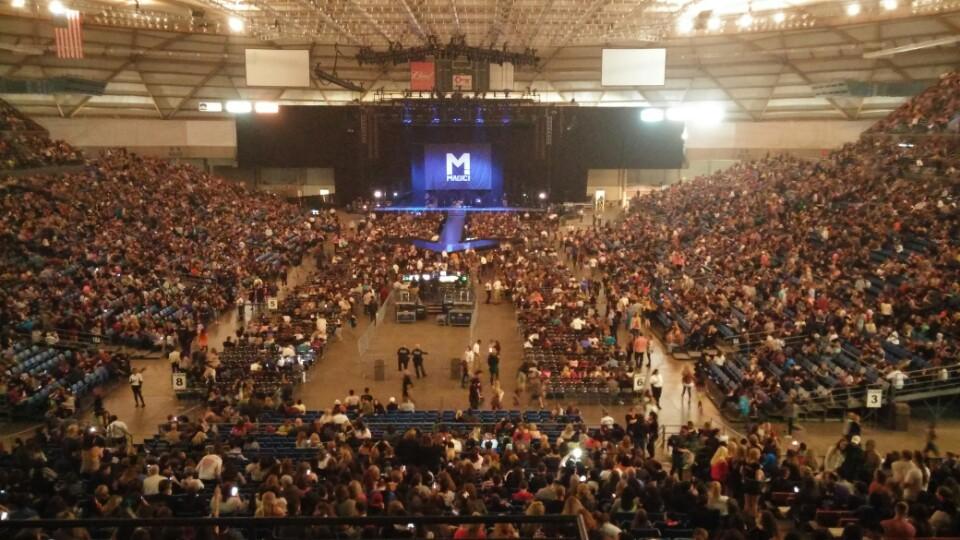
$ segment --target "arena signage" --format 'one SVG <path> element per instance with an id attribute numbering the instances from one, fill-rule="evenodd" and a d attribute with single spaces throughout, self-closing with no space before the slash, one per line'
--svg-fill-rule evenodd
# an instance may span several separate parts
<path id="1" fill-rule="evenodd" d="M 425 189 L 430 190 L 490 190 L 492 182 L 491 148 L 489 144 L 426 144 L 424 154 Z"/>

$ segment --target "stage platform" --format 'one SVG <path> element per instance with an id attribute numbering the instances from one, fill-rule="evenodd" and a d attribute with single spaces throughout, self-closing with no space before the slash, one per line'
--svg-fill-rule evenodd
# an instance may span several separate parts
<path id="1" fill-rule="evenodd" d="M 546 208 L 520 207 L 438 207 L 416 206 L 386 206 L 373 208 L 373 212 L 457 212 L 517 212 L 534 213 L 545 212 Z"/>

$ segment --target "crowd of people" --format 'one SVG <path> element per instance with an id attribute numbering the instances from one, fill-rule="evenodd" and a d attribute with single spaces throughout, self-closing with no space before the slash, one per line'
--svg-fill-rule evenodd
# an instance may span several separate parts
<path id="1" fill-rule="evenodd" d="M 19 169 L 81 163 L 82 154 L 64 141 L 52 140 L 48 137 L 45 129 L 4 101 L 0 99 L 0 169 Z"/>
<path id="2" fill-rule="evenodd" d="M 440 212 L 416 212 L 412 213 L 400 212 L 379 212 L 370 213 L 364 221 L 362 226 L 368 226 L 383 239 L 419 239 L 436 241 L 439 237 L 441 227 L 444 221 L 444 214 Z"/>
<path id="3" fill-rule="evenodd" d="M 497 239 L 510 241 L 531 236 L 547 234 L 549 226 L 548 222 L 556 218 L 549 219 L 545 213 L 491 212 L 469 212 L 467 216 L 464 237 L 470 239 Z"/>
<path id="4" fill-rule="evenodd" d="M 874 125 L 870 131 L 884 133 L 915 133 L 960 132 L 960 73 L 954 72 L 943 75 L 937 84 L 932 86 L 917 96 L 907 101 L 892 113 Z"/>
<path id="5" fill-rule="evenodd" d="M 303 252 L 323 238 L 326 215 L 306 217 L 296 208 L 267 195 L 249 193 L 243 187 L 209 175 L 189 166 L 138 157 L 121 151 L 112 151 L 88 163 L 83 171 L 21 178 L 8 186 L 1 202 L 0 232 L 5 238 L 0 270 L 6 285 L 0 293 L 0 323 L 26 332 L 36 329 L 90 333 L 106 341 L 147 348 L 176 344 L 178 333 L 190 333 L 233 304 L 234 298 L 263 286 L 265 282 L 283 279 L 289 269 L 298 263 Z"/>

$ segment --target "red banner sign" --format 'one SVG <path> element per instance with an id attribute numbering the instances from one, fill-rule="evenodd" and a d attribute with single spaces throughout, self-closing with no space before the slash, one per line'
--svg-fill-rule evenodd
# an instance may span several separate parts
<path id="1" fill-rule="evenodd" d="M 435 87 L 435 70 L 433 62 L 410 62 L 410 89 L 413 91 L 432 91 Z"/>

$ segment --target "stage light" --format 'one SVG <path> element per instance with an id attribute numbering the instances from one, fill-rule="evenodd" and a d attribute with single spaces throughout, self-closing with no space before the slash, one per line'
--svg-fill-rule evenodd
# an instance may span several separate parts
<path id="1" fill-rule="evenodd" d="M 684 106 L 669 107 L 666 112 L 666 116 L 667 120 L 675 122 L 684 122 L 687 118 L 687 110 Z"/>
<path id="2" fill-rule="evenodd" d="M 898 6 L 898 4 L 897 0 L 883 0 L 882 3 L 883 8 L 888 11 L 896 10 Z"/>
<path id="3" fill-rule="evenodd" d="M 326 196 L 330 195 L 330 190 L 328 189 L 320 189 L 319 191 L 319 195 L 322 196 Z"/>
<path id="4" fill-rule="evenodd" d="M 475 199 L 475 203 L 479 205 L 482 201 L 482 199 L 478 197 L 478 198 Z"/>
<path id="5" fill-rule="evenodd" d="M 738 19 L 737 23 L 740 28 L 748 28 L 753 22 L 753 16 L 749 13 L 745 13 Z"/>
<path id="6" fill-rule="evenodd" d="M 688 18 L 681 18 L 677 24 L 677 30 L 681 33 L 689 33 L 693 31 L 694 27 L 694 23 L 692 19 Z"/>
<path id="7" fill-rule="evenodd" d="M 62 15 L 66 13 L 66 9 L 63 3 L 59 0 L 53 0 L 48 4 L 48 8 L 51 13 L 55 15 Z"/>
<path id="8" fill-rule="evenodd" d="M 226 106 L 226 111 L 230 113 L 237 114 L 244 114 L 252 112 L 252 104 L 248 101 L 227 101 Z"/>
<path id="9" fill-rule="evenodd" d="M 268 114 L 273 114 L 278 113 L 279 109 L 279 104 L 275 102 L 256 102 L 254 106 L 255 113 Z"/>
<path id="10" fill-rule="evenodd" d="M 547 197 L 547 193 L 545 192 L 541 192 L 538 194 L 538 198 L 541 200 L 545 200 Z"/>
<path id="11" fill-rule="evenodd" d="M 237 33 L 244 31 L 245 24 L 243 20 L 238 17 L 232 16 L 228 20 L 228 26 L 231 31 Z"/>
<path id="12" fill-rule="evenodd" d="M 12 0 L 11 2 L 11 6 L 18 9 L 21 8 L 25 7 L 25 0 Z"/>
<path id="13" fill-rule="evenodd" d="M 722 21 L 717 17 L 713 17 L 708 20 L 707 24 L 707 28 L 712 31 L 715 31 L 720 29 L 722 25 Z"/>
<path id="14" fill-rule="evenodd" d="M 375 199 L 379 199 L 382 198 L 383 194 L 384 193 L 380 190 L 375 190 L 373 194 Z"/>
<path id="15" fill-rule="evenodd" d="M 658 108 L 647 108 L 642 110 L 641 109 L 640 117 L 641 121 L 647 123 L 663 122 L 665 116 L 663 110 Z"/>
<path id="16" fill-rule="evenodd" d="M 397 197 L 398 197 L 398 192 L 394 191 L 393 194 L 392 194 L 394 198 Z"/>
<path id="17" fill-rule="evenodd" d="M 854 17 L 860 14 L 861 10 L 861 5 L 858 3 L 854 3 L 847 5 L 846 10 L 847 16 Z"/>
<path id="18" fill-rule="evenodd" d="M 786 18 L 786 14 L 782 12 L 777 12 L 773 17 L 773 21 L 778 24 L 780 24 L 784 22 Z"/>

